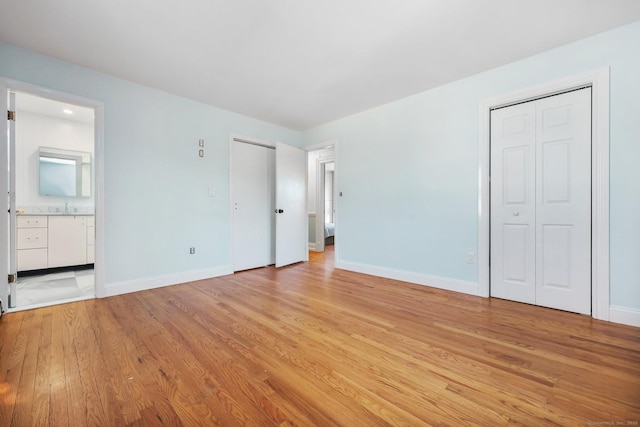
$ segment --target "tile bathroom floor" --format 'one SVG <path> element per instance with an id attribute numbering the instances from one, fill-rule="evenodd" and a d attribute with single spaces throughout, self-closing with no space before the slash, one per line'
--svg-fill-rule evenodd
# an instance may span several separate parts
<path id="1" fill-rule="evenodd" d="M 16 307 L 22 307 L 35 304 L 53 303 L 58 301 L 81 297 L 88 298 L 95 296 L 94 282 L 95 283 L 94 269 L 86 269 L 82 270 L 58 272 L 45 275 L 18 277 L 16 288 Z"/>

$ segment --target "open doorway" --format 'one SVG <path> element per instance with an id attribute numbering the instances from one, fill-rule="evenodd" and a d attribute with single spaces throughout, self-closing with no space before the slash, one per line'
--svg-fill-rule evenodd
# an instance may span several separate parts
<path id="1" fill-rule="evenodd" d="M 16 113 L 9 129 L 9 186 L 10 190 L 9 223 L 9 273 L 13 280 L 10 287 L 9 304 L 11 308 L 21 309 L 91 298 L 96 296 L 94 267 L 95 251 L 95 141 L 96 129 L 94 108 L 77 105 L 20 91 L 9 90 L 8 95 L 9 108 Z"/>
<path id="2" fill-rule="evenodd" d="M 336 231 L 336 200 L 337 196 L 336 185 L 336 166 L 334 150 L 334 144 L 320 149 L 308 151 L 308 186 L 309 250 L 323 253 L 326 245 L 335 245 Z"/>
<path id="3" fill-rule="evenodd" d="M 335 162 L 323 163 L 324 169 L 323 173 L 324 177 L 323 183 L 324 204 L 323 208 L 324 214 L 324 243 L 325 247 L 328 245 L 334 245 L 335 237 L 335 184 Z"/>

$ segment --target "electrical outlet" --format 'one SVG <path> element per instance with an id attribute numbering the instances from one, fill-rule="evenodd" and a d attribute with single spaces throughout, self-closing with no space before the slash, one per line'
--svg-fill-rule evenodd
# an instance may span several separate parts
<path id="1" fill-rule="evenodd" d="M 190 254 L 195 254 L 195 247 L 190 247 Z"/>
<path id="2" fill-rule="evenodd" d="M 469 251 L 466 255 L 466 263 L 469 264 L 474 264 L 475 262 L 475 254 L 473 251 Z"/>

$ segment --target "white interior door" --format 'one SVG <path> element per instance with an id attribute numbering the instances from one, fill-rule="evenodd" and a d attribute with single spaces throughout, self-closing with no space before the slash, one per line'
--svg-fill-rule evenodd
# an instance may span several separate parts
<path id="1" fill-rule="evenodd" d="M 536 192 L 536 304 L 554 308 L 586 314 L 591 314 L 591 87 L 580 90 L 536 101 L 537 132 L 536 155 L 537 171 Z"/>
<path id="2" fill-rule="evenodd" d="M 266 147 L 242 142 L 234 141 L 232 145 L 232 155 L 233 235 L 233 270 L 237 271 L 270 265 L 275 262 L 274 256 L 273 215 L 274 150 Z"/>
<path id="3" fill-rule="evenodd" d="M 492 111 L 491 119 L 491 295 L 498 297 L 586 314 L 591 311 L 591 88 L 588 88 Z"/>
<path id="4" fill-rule="evenodd" d="M 298 262 L 308 260 L 308 251 L 307 246 L 308 234 L 306 204 L 307 153 L 303 150 L 277 142 L 276 149 L 276 249 L 276 268 Z"/>
<path id="5" fill-rule="evenodd" d="M 535 104 L 531 102 L 491 111 L 491 295 L 497 297 L 531 304 L 535 303 Z"/>
<path id="6" fill-rule="evenodd" d="M 17 230 L 16 221 L 17 210 L 16 201 L 16 122 L 13 120 L 8 122 L 9 132 L 8 138 L 9 150 L 8 156 L 9 168 L 9 247 L 9 258 L 8 273 L 14 278 L 10 285 L 10 296 L 9 307 L 16 307 L 17 299 L 17 239 L 16 230 Z M 9 92 L 9 111 L 16 111 L 16 92 Z"/>
<path id="7" fill-rule="evenodd" d="M 9 305 L 9 285 L 7 280 L 9 269 L 9 216 L 8 212 L 9 204 L 7 199 L 7 209 L 0 209 L 0 243 L 0 276 L 0 303 L 2 312 L 6 311 Z M 0 168 L 7 172 L 9 164 L 8 150 L 9 140 L 8 136 L 9 122 L 6 117 L 0 121 Z M 3 113 L 9 110 L 9 105 L 8 92 L 5 86 L 0 84 L 2 99 L 0 103 Z M 5 192 L 9 192 L 9 177 L 7 173 L 0 173 L 0 188 L 3 188 Z"/>

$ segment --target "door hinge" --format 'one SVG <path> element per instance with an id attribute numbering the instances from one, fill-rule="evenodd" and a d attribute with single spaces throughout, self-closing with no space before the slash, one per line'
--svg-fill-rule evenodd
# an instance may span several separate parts
<path id="1" fill-rule="evenodd" d="M 16 279 L 16 275 L 14 274 L 8 274 L 8 283 L 14 283 Z"/>
<path id="2" fill-rule="evenodd" d="M 8 111 L 7 120 L 14 121 L 15 121 L 15 117 L 16 115 L 15 111 Z"/>

